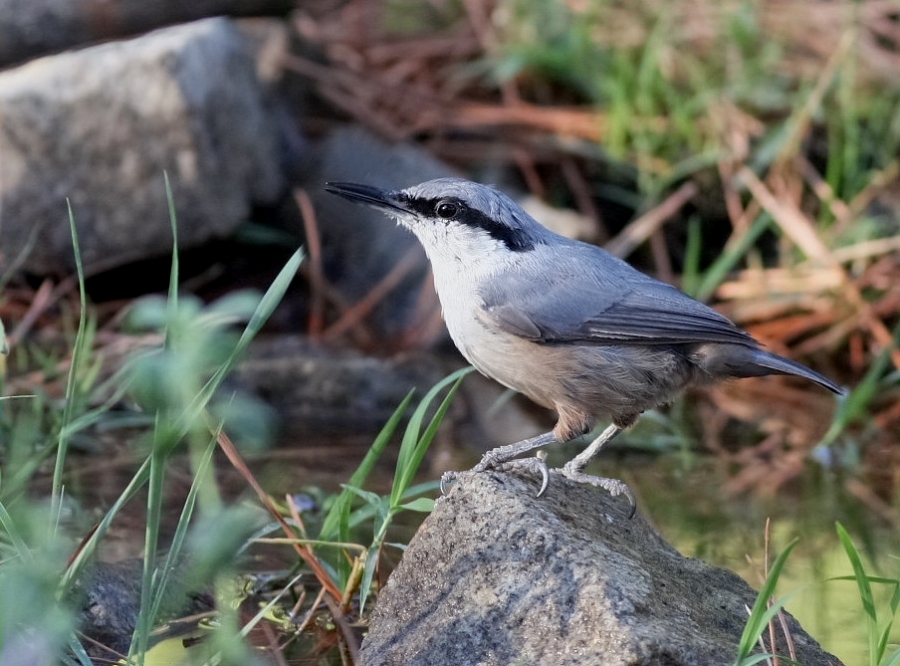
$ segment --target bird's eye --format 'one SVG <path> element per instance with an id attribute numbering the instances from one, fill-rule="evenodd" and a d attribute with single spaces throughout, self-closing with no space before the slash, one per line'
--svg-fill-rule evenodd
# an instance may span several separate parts
<path id="1" fill-rule="evenodd" d="M 447 220 L 453 219 L 458 213 L 459 209 L 459 205 L 453 201 L 443 200 L 437 204 L 435 211 L 438 217 Z"/>

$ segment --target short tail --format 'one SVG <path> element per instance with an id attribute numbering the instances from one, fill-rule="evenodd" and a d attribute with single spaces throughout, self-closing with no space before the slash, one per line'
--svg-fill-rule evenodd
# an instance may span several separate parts
<path id="1" fill-rule="evenodd" d="M 796 362 L 760 349 L 753 351 L 752 358 L 753 364 L 769 372 L 762 372 L 758 374 L 781 374 L 799 376 L 815 383 L 838 395 L 847 395 L 847 390 L 833 382 L 824 376 Z"/>

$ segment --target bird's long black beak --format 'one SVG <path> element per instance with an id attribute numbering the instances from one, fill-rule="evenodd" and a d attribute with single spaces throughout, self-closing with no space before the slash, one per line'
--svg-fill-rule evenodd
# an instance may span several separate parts
<path id="1" fill-rule="evenodd" d="M 407 213 L 407 209 L 400 205 L 400 199 L 397 192 L 361 184 L 342 182 L 327 182 L 324 189 L 328 192 L 340 196 L 348 200 L 369 205 L 381 209 L 392 209 Z"/>

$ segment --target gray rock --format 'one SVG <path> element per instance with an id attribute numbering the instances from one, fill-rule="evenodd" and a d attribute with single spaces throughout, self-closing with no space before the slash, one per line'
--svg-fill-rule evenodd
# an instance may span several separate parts
<path id="1" fill-rule="evenodd" d="M 95 562 L 88 567 L 74 587 L 72 595 L 79 603 L 79 631 L 92 640 L 85 642 L 85 648 L 96 663 L 110 663 L 112 654 L 127 655 L 140 612 L 143 560 L 135 558 L 113 563 Z M 161 603 L 159 620 L 164 621 L 181 616 L 210 611 L 213 606 L 212 599 L 206 594 L 197 589 L 197 580 L 193 579 L 185 563 L 181 561 L 175 569 L 169 572 L 170 580 Z"/>
<path id="2" fill-rule="evenodd" d="M 0 66 L 17 63 L 36 57 L 104 39 L 125 37 L 168 25 L 221 15 L 246 16 L 272 13 L 282 15 L 287 14 L 293 6 L 290 0 L 205 0 L 201 2 L 158 2 L 148 3 L 142 0 L 121 0 L 100 6 L 93 4 L 95 0 L 0 0 L 0 62 Z"/>
<path id="3" fill-rule="evenodd" d="M 536 481 L 505 474 L 464 474 L 425 521 L 380 594 L 361 653 L 362 666 L 520 665 L 525 666 L 613 665 L 720 666 L 732 663 L 755 593 L 738 575 L 680 555 L 639 516 L 627 520 L 628 503 L 599 489 L 571 482 L 553 473 L 545 497 L 535 498 Z M 824 652 L 790 615 L 787 619 L 799 662 L 807 666 L 839 665 L 840 660 Z"/>
<path id="4" fill-rule="evenodd" d="M 140 258 L 170 254 L 172 242 L 162 171 L 168 171 L 175 195 L 180 244 L 186 248 L 231 233 L 247 216 L 253 203 L 274 203 L 286 186 L 281 163 L 279 137 L 256 75 L 255 66 L 241 33 L 226 19 L 212 19 L 158 31 L 130 41 L 107 44 L 42 59 L 0 74 L 0 248 L 5 262 L 11 262 L 24 250 L 29 250 L 23 268 L 37 274 L 70 270 L 74 264 L 66 204 L 70 199 L 77 225 L 83 260 L 89 272 L 117 266 Z"/>
<path id="5" fill-rule="evenodd" d="M 299 336 L 279 336 L 257 339 L 247 359 L 240 364 L 229 380 L 263 400 L 276 410 L 283 425 L 283 434 L 289 437 L 330 437 L 377 433 L 394 412 L 410 390 L 415 388 L 420 398 L 436 383 L 451 371 L 432 356 L 421 354 L 405 354 L 387 359 L 371 357 L 350 349 L 332 349 Z"/>

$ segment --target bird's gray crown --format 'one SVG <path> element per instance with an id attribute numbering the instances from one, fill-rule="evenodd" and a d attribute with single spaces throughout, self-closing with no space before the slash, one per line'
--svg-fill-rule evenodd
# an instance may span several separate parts
<path id="1" fill-rule="evenodd" d="M 529 216 L 521 207 L 500 191 L 492 187 L 457 178 L 440 178 L 410 187 L 398 193 L 397 198 L 400 205 L 420 217 L 451 222 L 483 230 L 492 238 L 501 242 L 511 251 L 520 252 L 532 250 L 548 231 Z"/>

